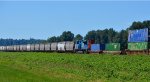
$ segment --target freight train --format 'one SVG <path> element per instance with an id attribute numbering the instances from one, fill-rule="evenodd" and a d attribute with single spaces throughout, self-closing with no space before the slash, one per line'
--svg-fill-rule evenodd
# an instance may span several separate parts
<path id="1" fill-rule="evenodd" d="M 66 41 L 60 42 L 46 43 L 34 44 L 18 45 L 4 46 L 0 46 L 0 51 L 11 51 L 15 52 L 16 51 L 20 52 L 23 51 L 40 52 L 72 52 L 76 53 L 80 52 L 85 53 L 98 53 L 117 54 L 149 54 L 149 50 L 150 46 L 149 42 L 150 40 L 149 33 L 149 29 L 147 28 L 143 28 L 145 29 L 134 30 L 130 30 L 129 32 L 128 39 L 128 43 L 124 44 L 120 43 L 112 43 L 100 44 L 96 44 L 95 45 L 94 40 L 90 40 L 86 41 L 84 40 L 80 40 L 73 42 L 75 41 Z"/>
<path id="2" fill-rule="evenodd" d="M 121 53 L 120 48 L 120 44 L 118 43 L 106 44 L 106 47 L 105 46 L 105 44 L 94 44 L 94 41 L 90 40 L 87 41 L 79 40 L 75 42 L 71 41 L 56 42 L 50 43 L 33 44 L 22 45 L 18 45 L 4 46 L 0 46 L 0 51 L 18 52 L 24 51 L 25 53 L 25 51 L 38 52 L 72 52 L 76 53 L 80 52 L 85 53 L 103 53 L 104 50 L 107 54 L 108 52 L 109 51 L 111 52 Z M 111 50 L 112 48 L 113 50 L 113 51 Z M 105 49 L 106 48 L 106 49 L 106 50 Z"/>
<path id="3" fill-rule="evenodd" d="M 141 50 L 130 50 L 125 47 L 122 48 L 122 45 L 119 43 L 114 43 L 100 44 L 96 44 L 92 43 L 89 41 L 84 41 L 80 40 L 75 42 L 71 41 L 56 42 L 50 43 L 45 43 L 35 44 L 19 45 L 4 46 L 0 46 L 0 51 L 15 52 L 64 52 L 81 53 L 96 53 L 103 54 L 101 53 L 112 54 L 148 54 L 149 51 L 146 50 L 147 46 L 144 46 L 148 44 L 146 43 L 130 43 L 128 44 L 128 48 L 131 48 L 133 45 L 134 49 L 136 45 L 138 47 L 142 47 L 145 49 Z M 141 46 L 137 45 L 140 44 Z"/>

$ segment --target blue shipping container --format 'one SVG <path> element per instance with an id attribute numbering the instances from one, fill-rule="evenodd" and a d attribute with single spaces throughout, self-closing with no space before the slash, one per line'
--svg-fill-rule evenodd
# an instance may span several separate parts
<path id="1" fill-rule="evenodd" d="M 148 40 L 148 28 L 143 28 L 145 29 L 133 30 L 129 30 L 128 38 L 128 42 L 147 42 Z"/>
<path id="2" fill-rule="evenodd" d="M 97 52 L 105 49 L 105 45 L 103 44 L 92 44 L 91 47 L 91 51 L 93 52 Z"/>
<path id="3" fill-rule="evenodd" d="M 91 50 L 92 52 L 96 52 L 100 51 L 100 44 L 92 44 L 91 46 Z"/>

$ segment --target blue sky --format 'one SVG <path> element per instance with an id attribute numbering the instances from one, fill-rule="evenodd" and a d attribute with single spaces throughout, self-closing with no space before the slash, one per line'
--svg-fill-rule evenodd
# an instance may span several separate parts
<path id="1" fill-rule="evenodd" d="M 105 1 L 107 2 L 101 1 L 50 1 L 0 1 L 0 38 L 9 38 L 18 39 L 22 38 L 27 39 L 31 38 L 42 39 L 46 39 L 51 36 L 56 36 L 60 35 L 63 31 L 72 31 L 75 35 L 79 33 L 80 34 L 84 36 L 88 31 L 93 30 L 109 28 L 113 28 L 118 31 L 122 30 L 120 29 L 125 29 L 131 25 L 133 21 L 140 21 L 149 20 L 150 18 L 150 2 L 134 1 Z"/>

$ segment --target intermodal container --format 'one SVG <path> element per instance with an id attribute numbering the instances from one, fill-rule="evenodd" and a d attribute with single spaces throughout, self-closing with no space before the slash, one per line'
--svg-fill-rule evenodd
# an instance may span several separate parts
<path id="1" fill-rule="evenodd" d="M 147 42 L 148 40 L 148 36 L 149 32 L 148 34 L 148 28 L 144 28 L 144 29 L 133 30 L 129 30 L 128 35 L 128 42 Z"/>
<path id="2" fill-rule="evenodd" d="M 107 51 L 120 51 L 120 43 L 107 43 L 105 49 Z"/>
<path id="3" fill-rule="evenodd" d="M 137 42 L 133 43 L 128 43 L 128 50 L 144 50 L 148 49 L 148 42 Z"/>
<path id="4" fill-rule="evenodd" d="M 92 44 L 91 47 L 91 52 L 99 52 L 100 50 L 100 44 Z"/>
<path id="5" fill-rule="evenodd" d="M 91 52 L 97 52 L 101 51 L 105 49 L 105 45 L 103 44 L 92 44 L 91 47 Z"/>

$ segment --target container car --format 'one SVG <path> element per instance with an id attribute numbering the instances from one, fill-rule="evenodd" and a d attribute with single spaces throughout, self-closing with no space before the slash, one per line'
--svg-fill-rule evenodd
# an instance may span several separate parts
<path id="1" fill-rule="evenodd" d="M 107 51 L 120 51 L 120 43 L 107 43 L 105 49 Z"/>
<path id="2" fill-rule="evenodd" d="M 104 49 L 105 51 L 105 45 L 103 44 L 92 44 L 90 49 L 89 52 L 92 53 L 102 53 L 103 51 Z"/>
<path id="3" fill-rule="evenodd" d="M 131 42 L 133 43 L 128 43 L 128 48 L 126 52 L 129 54 L 148 54 L 149 50 L 148 52 L 149 48 L 149 43 L 147 42 Z"/>
<path id="4" fill-rule="evenodd" d="M 128 43 L 128 49 L 131 50 L 147 50 L 148 48 L 148 42 L 135 42 L 133 43 Z"/>
<path id="5" fill-rule="evenodd" d="M 144 28 L 144 29 L 133 30 L 129 30 L 128 39 L 128 47 L 126 51 L 127 54 L 149 54 L 149 41 L 150 41 L 149 37 L 150 39 L 149 34 L 149 29 L 148 28 Z"/>
<path id="6" fill-rule="evenodd" d="M 107 43 L 105 47 L 105 49 L 104 53 L 111 54 L 121 54 L 121 50 L 120 43 Z"/>

